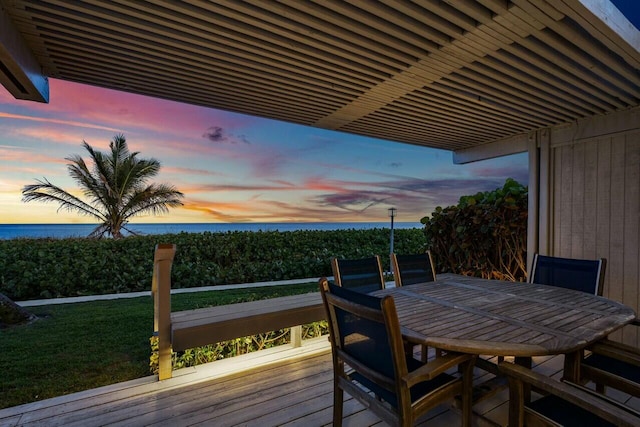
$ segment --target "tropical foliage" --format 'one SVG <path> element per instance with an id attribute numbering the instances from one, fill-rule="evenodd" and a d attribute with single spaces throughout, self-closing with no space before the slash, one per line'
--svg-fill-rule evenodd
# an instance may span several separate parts
<path id="1" fill-rule="evenodd" d="M 107 235 L 117 238 L 123 237 L 122 230 L 135 234 L 125 226 L 133 216 L 145 214 L 155 215 L 168 212 L 168 208 L 182 205 L 180 200 L 184 195 L 174 187 L 166 184 L 147 183 L 150 179 L 157 175 L 160 169 L 160 163 L 155 159 L 144 159 L 138 158 L 139 153 L 129 151 L 124 135 L 115 135 L 110 144 L 110 152 L 104 153 L 96 150 L 83 140 L 83 147 L 88 151 L 93 165 L 88 165 L 80 155 L 73 155 L 65 159 L 71 162 L 67 165 L 70 176 L 78 183 L 86 201 L 51 183 L 45 178 L 34 184 L 23 186 L 23 202 L 37 201 L 58 203 L 62 209 L 79 213 L 96 219 L 99 223 L 89 236 L 100 238 Z"/>
<path id="2" fill-rule="evenodd" d="M 526 279 L 526 259 L 528 204 L 528 188 L 509 178 L 503 187 L 493 191 L 483 192 L 470 196 L 461 197 L 458 205 L 442 208 L 438 206 L 431 216 L 423 218 L 424 230 L 429 249 L 435 254 L 434 260 L 437 272 L 447 272 L 505 280 L 522 281 Z"/>
<path id="3" fill-rule="evenodd" d="M 177 251 L 172 270 L 174 288 L 306 278 L 331 275 L 330 258 L 334 256 L 344 258 L 357 258 L 380 254 L 385 268 L 389 270 L 389 228 L 379 228 L 368 230 L 354 230 L 267 232 L 186 233 L 129 237 L 125 239 L 24 239 L 0 240 L 0 292 L 15 300 L 19 300 L 140 291 L 150 289 L 155 245 L 161 243 L 176 243 Z M 426 240 L 421 228 L 395 230 L 395 250 L 399 253 L 413 253 L 425 250 Z"/>

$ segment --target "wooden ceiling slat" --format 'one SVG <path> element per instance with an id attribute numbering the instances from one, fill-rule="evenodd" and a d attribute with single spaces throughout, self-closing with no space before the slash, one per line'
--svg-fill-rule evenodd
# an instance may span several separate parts
<path id="1" fill-rule="evenodd" d="M 421 9 L 417 15 L 402 13 L 397 8 L 391 7 L 387 4 L 381 3 L 377 0 L 345 0 L 354 7 L 361 9 L 378 18 L 379 22 L 390 22 L 399 29 L 397 37 L 406 43 L 410 42 L 417 46 L 421 46 L 423 50 L 429 52 L 435 50 L 440 46 L 450 43 L 451 39 L 448 35 L 433 27 L 432 25 L 438 25 L 439 28 L 444 28 L 445 21 L 432 14 L 427 10 Z M 387 37 L 382 36 L 380 40 L 385 40 Z M 420 22 L 415 18 L 421 17 Z M 425 46 L 425 40 L 428 41 Z"/>
<path id="2" fill-rule="evenodd" d="M 450 150 L 460 149 L 470 142 L 479 143 L 483 139 L 475 137 L 453 137 L 447 133 L 431 133 L 423 131 L 413 132 L 408 132 L 405 126 L 399 125 L 392 123 L 384 123 L 386 126 L 379 126 L 380 120 L 377 117 L 373 118 L 361 118 L 345 127 L 344 131 L 356 133 L 361 133 L 369 128 L 373 128 L 386 139 L 394 141 L 400 141 L 412 143 L 420 145 L 422 140 L 427 139 L 431 142 L 440 145 L 444 149 L 452 149 Z"/>
<path id="3" fill-rule="evenodd" d="M 575 75 L 581 75 L 581 79 L 596 87 L 602 87 L 603 78 L 615 78 L 610 69 L 605 69 L 599 58 L 605 59 L 611 56 L 609 52 L 600 52 L 602 56 L 598 57 L 591 52 L 587 52 L 577 44 L 581 40 L 577 36 L 569 39 L 562 37 L 543 27 L 540 31 L 536 31 L 533 36 L 526 41 L 525 47 L 540 54 L 544 52 L 548 59 L 560 67 Z M 616 83 L 629 90 L 639 90 L 629 86 L 627 80 L 619 79 Z M 528 15 L 525 11 L 516 6 L 509 10 L 521 16 Z M 606 93 L 617 90 L 615 85 L 608 85 L 609 87 L 602 90 Z M 614 67 L 618 69 L 625 69 L 619 61 Z M 626 96 L 623 91 L 619 91 L 616 95 L 622 98 Z M 535 38 L 541 43 L 534 43 Z M 555 23 L 549 22 L 553 27 Z"/>
<path id="4" fill-rule="evenodd" d="M 635 107 L 640 103 L 640 52 L 598 18 L 601 11 L 590 11 L 582 0 L 453 0 L 324 0 L 265 2 L 261 0 L 174 1 L 158 0 L 7 0 L 2 4 L 48 76 L 218 108 L 410 143 L 448 149 L 468 148 L 585 117 Z"/>
<path id="5" fill-rule="evenodd" d="M 70 80 L 87 84 L 97 79 L 106 87 L 118 88 L 129 84 L 141 89 L 141 92 L 131 88 L 132 93 L 149 94 L 154 97 L 173 100 L 181 96 L 188 98 L 189 102 L 197 105 L 208 106 L 215 104 L 223 104 L 229 107 L 224 109 L 231 111 L 244 112 L 245 109 L 250 110 L 249 114 L 264 117 L 272 117 L 272 113 L 281 118 L 291 117 L 293 122 L 309 125 L 323 112 L 316 112 L 315 116 L 311 114 L 309 109 L 305 109 L 303 105 L 283 105 L 270 98 L 258 98 L 246 95 L 242 97 L 231 95 L 223 89 L 219 92 L 185 91 L 185 87 L 177 86 L 173 89 L 167 89 L 149 85 L 144 77 L 140 79 L 127 75 L 120 76 L 112 75 L 108 80 L 100 81 L 102 75 L 91 69 L 83 69 L 80 67 L 65 71 L 69 72 Z M 265 116 L 265 112 L 270 113 Z"/>
<path id="6" fill-rule="evenodd" d="M 481 137 L 495 137 L 501 134 L 508 133 L 504 129 L 487 126 L 483 126 L 479 127 L 478 123 L 463 120 L 459 117 L 426 110 L 416 115 L 409 110 L 401 108 L 397 104 L 392 107 L 384 109 L 384 113 L 387 121 L 392 121 L 395 123 L 402 123 L 403 127 L 409 131 L 409 129 L 417 130 L 422 129 L 438 130 L 451 135 L 461 135 Z M 420 126 L 415 126 L 416 119 L 420 120 Z M 451 124 L 455 124 L 455 131 L 451 131 Z"/>
<path id="7" fill-rule="evenodd" d="M 357 16 L 352 13 L 332 9 L 331 4 L 324 2 L 317 4 L 310 1 L 301 2 L 297 0 L 282 0 L 281 2 L 289 8 L 300 12 L 307 16 L 306 20 L 300 20 L 315 28 L 319 24 L 331 37 L 338 30 L 344 40 L 362 43 L 373 50 L 379 50 L 389 56 L 398 56 L 399 52 L 406 52 L 410 54 L 401 57 L 405 62 L 410 63 L 427 52 L 438 48 L 438 43 L 428 40 L 432 38 L 440 39 L 440 35 L 434 33 L 427 28 L 423 28 L 419 36 L 409 31 L 404 30 L 402 25 L 395 28 L 393 33 L 378 31 L 379 22 L 367 23 L 357 18 L 366 14 L 361 13 Z M 274 6 L 282 8 L 284 6 L 268 4 L 260 0 L 250 0 L 253 5 L 273 10 Z M 366 3 L 358 2 L 356 6 L 361 7 Z"/>
<path id="8" fill-rule="evenodd" d="M 478 104 L 469 102 L 464 99 L 459 99 L 449 93 L 440 92 L 432 88 L 425 88 L 421 93 L 405 97 L 405 99 L 397 101 L 393 104 L 402 104 L 405 100 L 416 106 L 416 108 L 429 108 L 429 105 L 436 109 L 448 111 L 450 115 L 458 117 L 466 121 L 468 116 L 472 120 L 477 120 L 482 122 L 481 126 L 491 126 L 492 124 L 499 128 L 515 131 L 524 128 L 529 128 L 532 124 L 529 118 L 521 118 L 495 110 L 481 109 Z"/>
<path id="9" fill-rule="evenodd" d="M 234 41 L 212 31 L 216 27 L 212 27 L 210 23 L 205 22 L 196 26 L 199 28 L 205 28 L 209 33 L 203 32 L 198 34 L 202 38 L 208 37 L 214 45 L 213 52 L 219 53 L 234 54 L 241 57 L 255 61 L 257 57 L 264 57 L 263 61 L 277 61 L 281 64 L 286 64 L 286 69 L 294 68 L 309 70 L 314 70 L 324 76 L 335 78 L 336 71 L 342 71 L 343 78 L 355 81 L 361 80 L 361 85 L 366 84 L 372 84 L 377 80 L 361 75 L 357 77 L 347 74 L 352 71 L 336 61 L 331 64 L 319 64 L 310 60 L 308 56 L 304 56 L 293 52 L 289 55 L 283 55 L 282 51 L 276 52 L 247 43 L 243 43 L 239 46 L 239 40 Z M 175 18 L 179 14 L 175 11 L 159 9 L 153 12 L 166 19 L 170 17 Z M 187 17 L 182 17 L 180 21 L 187 20 Z M 128 4 L 135 5 L 139 4 L 129 2 Z"/>
<path id="10" fill-rule="evenodd" d="M 95 25 L 109 31 L 113 31 L 114 26 L 120 32 L 127 34 L 135 39 L 140 38 L 157 42 L 157 37 L 161 35 L 160 44 L 178 49 L 184 49 L 200 53 L 205 56 L 211 54 L 211 49 L 208 44 L 216 41 L 214 37 L 206 33 L 201 32 L 196 35 L 192 34 L 193 30 L 172 26 L 164 28 L 153 22 L 146 24 L 144 20 L 138 19 L 135 23 L 123 21 L 122 16 L 127 16 L 126 12 L 131 8 L 125 8 L 109 1 L 105 6 L 111 8 L 99 13 L 92 9 L 79 9 L 88 13 L 92 11 L 104 20 L 108 18 L 107 22 L 96 20 Z M 328 62 L 338 62 L 338 65 L 353 67 L 353 61 L 349 60 L 339 61 L 335 55 L 325 54 Z M 304 58 L 316 58 L 324 56 L 322 52 L 307 49 Z M 269 46 L 264 44 L 265 39 L 252 39 L 247 39 L 268 50 Z M 208 25 L 220 33 L 222 28 L 219 24 L 226 21 L 218 19 L 215 25 Z M 250 44 L 246 42 L 240 45 L 232 45 L 240 49 Z M 269 61 L 273 66 L 277 63 L 272 57 Z M 142 3 L 130 2 L 131 7 Z M 147 20 L 154 15 L 143 15 Z M 377 70 L 377 76 L 381 77 L 381 72 Z M 258 56 L 254 57 L 254 61 L 259 60 Z M 226 26 L 233 27 L 231 22 Z M 67 12 L 63 12 L 63 16 L 67 16 Z M 237 33 L 236 28 L 231 33 Z M 308 62 L 312 59 L 307 59 L 303 62 Z M 299 61 L 304 57 L 298 57 Z"/>
<path id="11" fill-rule="evenodd" d="M 544 80 L 549 81 L 550 74 L 544 70 L 555 68 L 556 73 L 562 73 L 561 78 L 556 78 L 556 87 L 564 81 L 570 80 L 574 85 L 583 89 L 583 93 L 574 92 L 572 93 L 585 100 L 583 95 L 591 89 L 585 85 L 571 73 L 564 71 L 564 68 L 571 67 L 564 58 L 555 58 L 561 62 L 557 64 L 546 60 L 547 65 L 541 65 L 545 62 L 541 59 L 554 52 L 543 49 L 539 49 L 531 43 L 529 35 L 536 32 L 536 28 L 527 24 L 518 18 L 512 18 L 517 24 L 508 25 L 510 21 L 503 19 L 483 22 L 487 28 L 492 28 L 498 32 L 506 30 L 512 39 L 513 43 L 502 46 L 504 51 L 512 53 L 520 59 L 524 59 L 544 71 L 535 73 L 535 77 L 544 76 Z M 602 92 L 602 96 L 608 99 L 608 105 L 604 104 L 600 101 L 595 101 L 599 111 L 611 110 L 611 105 L 618 103 L 617 99 L 611 96 L 606 92 Z M 507 16 L 511 16 L 511 9 L 507 10 L 502 3 L 491 0 L 486 2 L 487 5 L 491 5 L 495 13 L 507 11 Z M 537 58 L 531 55 L 531 52 L 535 52 L 539 57 Z M 489 56 L 493 56 L 501 51 L 496 51 L 496 53 L 490 53 Z M 486 20 L 486 16 L 477 18 Z M 519 33 L 512 31 L 518 29 Z M 590 102 L 594 103 L 593 98 Z M 596 112 L 592 110 L 592 114 Z"/>
<path id="12" fill-rule="evenodd" d="M 58 40 L 66 40 L 68 44 L 66 46 L 69 50 L 73 50 L 76 44 L 84 43 L 95 47 L 96 51 L 100 48 L 113 54 L 119 53 L 124 55 L 135 56 L 144 52 L 147 57 L 143 61 L 148 61 L 152 63 L 163 63 L 166 69 L 166 60 L 173 58 L 172 69 L 193 70 L 197 74 L 207 71 L 211 75 L 212 65 L 221 66 L 222 61 L 231 62 L 225 55 L 217 55 L 218 64 L 212 64 L 209 60 L 178 50 L 157 49 L 155 46 L 145 45 L 136 46 L 130 43 L 127 49 L 118 44 L 118 39 L 108 42 L 109 34 L 86 35 L 82 41 L 70 34 L 66 34 L 60 29 L 53 31 L 41 27 L 41 33 L 53 41 Z M 354 90 L 358 92 L 362 91 L 368 82 L 357 82 L 361 84 L 350 84 L 351 81 L 342 81 L 341 85 L 325 83 L 324 86 L 338 92 L 349 93 Z M 315 84 L 309 86 L 322 86 L 323 77 L 327 77 L 322 69 L 322 74 L 311 79 Z M 292 72 L 296 71 L 295 67 L 286 67 L 285 70 Z M 180 62 L 174 60 L 180 58 Z"/>
<path id="13" fill-rule="evenodd" d="M 529 99 L 537 99 L 539 105 L 543 106 L 550 111 L 554 111 L 562 115 L 578 115 L 585 116 L 593 113 L 593 105 L 585 103 L 580 99 L 577 99 L 563 89 L 550 87 L 535 77 L 522 72 L 513 68 L 508 68 L 503 64 L 498 65 L 501 70 L 509 70 L 506 72 L 497 70 L 489 65 L 492 62 L 484 61 L 480 63 L 469 64 L 469 70 L 473 71 L 476 75 L 465 74 L 468 79 L 477 78 L 485 83 L 485 85 L 494 84 L 498 87 L 502 86 L 503 90 L 515 94 L 521 94 Z M 464 75 L 464 69 L 460 73 Z M 564 95 L 561 97 L 557 95 Z"/>
<path id="14" fill-rule="evenodd" d="M 465 88 L 452 82 L 439 82 L 438 84 L 434 84 L 432 88 L 433 89 L 445 94 L 452 94 L 464 98 L 470 104 L 475 106 L 479 110 L 490 111 L 504 118 L 511 117 L 519 118 L 519 123 L 523 123 L 528 128 L 540 128 L 548 126 L 551 122 L 530 116 L 524 115 L 519 111 L 510 108 L 502 104 L 497 104 L 493 102 L 488 98 L 476 97 L 478 96 L 465 95 Z"/>
<path id="15" fill-rule="evenodd" d="M 594 49 L 599 44 L 603 44 L 605 49 L 620 56 L 627 63 L 636 69 L 640 69 L 640 58 L 638 55 L 638 44 L 632 45 L 624 43 L 619 43 L 619 40 L 613 36 L 614 32 L 607 24 L 601 20 L 597 19 L 593 13 L 588 12 L 586 7 L 581 0 L 565 0 L 549 4 L 548 0 L 529 0 L 538 8 L 546 12 L 552 9 L 556 10 L 566 16 L 570 16 L 576 24 L 574 28 L 579 27 L 585 32 L 579 37 L 581 38 L 588 34 L 590 39 L 597 39 L 598 43 L 594 43 Z M 636 37 L 635 43 L 638 43 L 638 36 L 637 29 L 632 29 Z M 570 32 L 574 32 L 568 24 L 565 29 Z"/>
<path id="16" fill-rule="evenodd" d="M 251 69 L 244 69 L 242 76 L 238 76 L 238 66 L 231 63 L 226 63 L 223 58 L 211 63 L 203 64 L 194 63 L 189 66 L 175 66 L 168 69 L 161 60 L 157 60 L 149 55 L 145 60 L 137 59 L 135 55 L 127 53 L 125 49 L 113 47 L 112 52 L 116 52 L 124 59 L 135 60 L 139 63 L 147 63 L 151 68 L 154 64 L 157 69 L 164 69 L 165 74 L 192 72 L 194 80 L 208 79 L 215 82 L 211 69 L 215 69 L 215 73 L 223 73 L 227 70 L 237 76 L 241 84 L 241 78 L 258 81 L 275 81 L 281 84 L 285 81 L 290 81 L 290 87 L 297 88 L 317 93 L 325 92 L 336 98 L 344 97 L 346 99 L 357 95 L 359 89 L 351 90 L 335 85 L 331 86 L 314 79 L 303 80 L 294 76 L 284 77 L 274 73 L 277 78 L 272 80 L 265 72 L 260 73 Z M 56 45 L 56 38 L 51 37 L 50 46 L 57 46 L 60 52 L 73 52 L 78 46 L 82 46 L 83 42 L 78 40 L 74 41 L 61 42 Z M 92 45 L 90 41 L 86 46 L 88 56 L 92 54 L 99 54 L 95 51 L 90 51 Z M 108 49 L 103 49 L 102 54 L 110 56 Z M 290 89 L 282 88 L 283 93 Z M 116 61 L 115 57 L 111 56 L 112 60 Z"/>
<path id="17" fill-rule="evenodd" d="M 241 3 L 227 0 L 217 4 L 203 3 L 199 4 L 203 10 L 210 10 L 215 8 L 215 15 L 221 15 L 228 19 L 215 18 L 214 23 L 223 26 L 231 31 L 240 32 L 244 35 L 251 35 L 258 40 L 266 40 L 278 46 L 284 46 L 306 52 L 311 57 L 322 52 L 326 54 L 339 56 L 360 65 L 373 69 L 378 69 L 387 73 L 392 74 L 398 71 L 400 63 L 374 51 L 360 47 L 353 43 L 347 46 L 338 47 L 332 44 L 320 43 L 311 44 L 308 35 L 300 34 L 271 23 L 266 20 L 269 16 L 264 16 L 264 20 L 258 20 L 248 15 L 238 12 L 232 8 L 240 8 Z M 227 7 L 220 7 L 222 3 Z"/>
<path id="18" fill-rule="evenodd" d="M 483 85 L 485 91 L 490 91 L 503 97 L 508 96 L 512 99 L 519 100 L 520 105 L 527 106 L 532 110 L 547 115 L 556 115 L 561 119 L 569 119 L 577 114 L 585 116 L 591 113 L 586 110 L 575 107 L 566 100 L 559 99 L 547 94 L 542 90 L 537 91 L 525 81 L 512 80 L 510 76 L 504 74 L 500 75 L 496 73 L 489 77 L 476 71 L 479 67 L 474 67 L 474 70 L 461 70 L 452 76 L 459 75 L 465 79 L 467 85 L 475 83 L 479 83 Z"/>
<path id="19" fill-rule="evenodd" d="M 325 112 L 330 111 L 340 104 L 340 100 L 333 96 L 320 92 L 307 89 L 282 88 L 281 84 L 272 84 L 262 79 L 250 81 L 245 78 L 241 79 L 231 73 L 223 77 L 219 75 L 214 79 L 207 76 L 203 76 L 194 79 L 192 75 L 177 71 L 151 67 L 149 63 L 144 63 L 131 59 L 121 57 L 115 66 L 110 58 L 95 53 L 90 63 L 83 63 L 82 59 L 74 59 L 78 64 L 82 64 L 87 69 L 93 69 L 97 72 L 110 75 L 118 75 L 122 66 L 126 65 L 130 70 L 135 71 L 142 76 L 146 75 L 151 76 L 156 83 L 163 83 L 173 80 L 177 86 L 189 83 L 197 90 L 202 87 L 202 82 L 208 82 L 208 89 L 226 90 L 231 94 L 241 95 L 250 87 L 252 96 L 270 98 L 286 98 L 291 101 L 312 99 L 313 104 L 319 106 L 326 106 Z M 76 46 L 76 51 L 66 53 L 60 53 L 60 57 L 70 57 L 79 50 L 82 54 L 83 48 Z"/>

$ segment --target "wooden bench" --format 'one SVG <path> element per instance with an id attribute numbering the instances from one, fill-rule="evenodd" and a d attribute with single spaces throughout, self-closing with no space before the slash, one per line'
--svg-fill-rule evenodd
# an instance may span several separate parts
<path id="1" fill-rule="evenodd" d="M 152 294 L 154 302 L 154 330 L 159 340 L 159 380 L 167 379 L 172 377 L 171 353 L 235 338 L 258 334 L 291 327 L 291 343 L 295 346 L 301 346 L 301 325 L 327 319 L 319 292 L 234 304 L 176 312 L 171 313 L 171 268 L 177 246 L 170 244 L 160 244 L 155 247 L 152 287 Z"/>

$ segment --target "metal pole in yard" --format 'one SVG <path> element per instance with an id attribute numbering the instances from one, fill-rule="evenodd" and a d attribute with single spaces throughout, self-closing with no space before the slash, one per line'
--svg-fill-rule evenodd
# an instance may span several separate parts
<path id="1" fill-rule="evenodd" d="M 394 218 L 396 215 L 397 209 L 393 207 L 388 209 L 391 220 L 390 242 L 390 253 L 391 255 L 394 251 Z"/>

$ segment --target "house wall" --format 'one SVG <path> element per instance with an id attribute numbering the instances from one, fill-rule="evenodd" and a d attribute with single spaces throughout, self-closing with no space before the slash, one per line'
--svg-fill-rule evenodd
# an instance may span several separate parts
<path id="1" fill-rule="evenodd" d="M 602 257 L 607 259 L 604 290 L 603 295 L 640 311 L 640 109 L 634 109 L 612 115 L 594 118 L 564 126 L 539 132 L 540 162 L 539 239 L 539 252 L 564 257 L 592 259 Z M 640 344 L 640 328 L 628 326 L 611 337 L 633 345 Z"/>

